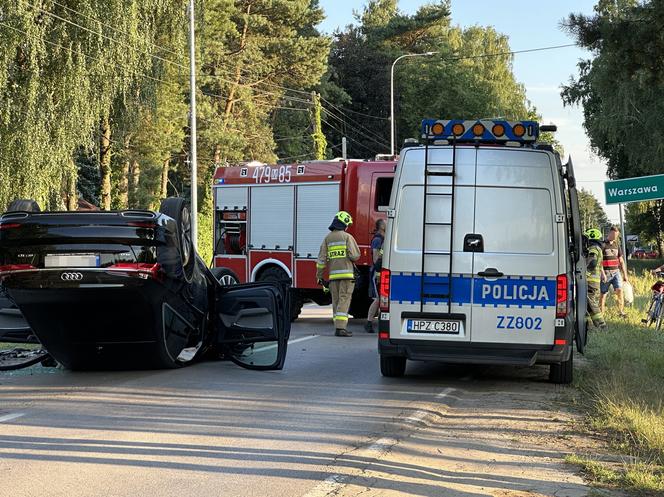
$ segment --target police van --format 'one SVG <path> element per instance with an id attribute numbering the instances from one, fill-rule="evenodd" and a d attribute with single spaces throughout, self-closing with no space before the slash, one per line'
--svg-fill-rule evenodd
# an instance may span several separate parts
<path id="1" fill-rule="evenodd" d="M 555 131 L 555 126 L 544 127 L 533 121 L 477 120 L 425 120 L 422 124 L 423 144 L 404 148 L 398 162 L 389 206 L 380 294 L 379 354 L 381 371 L 384 376 L 403 376 L 407 360 L 473 364 L 518 365 L 550 364 L 550 380 L 555 383 L 568 383 L 572 381 L 573 344 L 581 354 L 586 344 L 585 310 L 586 306 L 585 265 L 577 194 L 571 158 L 565 166 L 551 145 L 538 143 L 540 131 Z"/>

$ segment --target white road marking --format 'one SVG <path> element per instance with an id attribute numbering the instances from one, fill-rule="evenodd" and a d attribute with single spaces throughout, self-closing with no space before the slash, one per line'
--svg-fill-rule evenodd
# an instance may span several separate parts
<path id="1" fill-rule="evenodd" d="M 296 339 L 290 340 L 288 341 L 288 345 L 290 345 L 308 340 L 319 337 L 319 335 L 309 335 L 311 336 L 307 336 Z M 277 343 L 272 345 L 265 346 L 263 347 L 255 348 L 254 351 L 256 353 L 274 349 L 278 347 Z"/>
<path id="2" fill-rule="evenodd" d="M 324 480 L 301 497 L 329 497 L 338 494 L 354 476 L 350 474 L 334 474 L 329 476 Z M 389 452 L 399 441 L 389 437 L 383 437 L 360 451 L 353 452 L 354 456 L 362 458 L 372 457 L 377 458 Z M 404 423 L 409 424 L 422 422 L 432 414 L 426 410 L 423 409 L 415 411 L 412 415 L 404 419 Z M 457 389 L 451 388 L 447 388 L 434 396 L 437 401 L 448 397 Z"/>
<path id="3" fill-rule="evenodd" d="M 339 475 L 331 475 L 315 487 L 310 491 L 306 493 L 303 497 L 324 497 L 338 493 L 344 486 L 348 478 L 347 476 Z"/>
<path id="4" fill-rule="evenodd" d="M 2 416 L 0 416 L 0 423 L 10 421 L 16 419 L 25 415 L 25 413 L 11 413 L 13 414 L 9 414 Z"/>
<path id="5" fill-rule="evenodd" d="M 289 340 L 288 344 L 290 345 L 292 344 L 301 342 L 309 340 L 316 338 L 320 337 L 318 336 L 320 335 L 313 335 L 302 337 L 297 339 Z"/>

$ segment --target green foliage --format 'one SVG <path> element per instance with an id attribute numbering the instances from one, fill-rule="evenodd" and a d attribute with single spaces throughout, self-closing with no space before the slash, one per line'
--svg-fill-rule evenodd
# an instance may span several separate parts
<path id="1" fill-rule="evenodd" d="M 637 2 L 632 0 L 610 1 L 603 0 L 598 3 L 593 16 L 571 15 L 565 24 L 581 46 L 591 50 L 594 58 L 579 62 L 579 74 L 563 91 L 563 98 L 566 104 L 583 104 L 585 126 L 594 151 L 607 162 L 610 178 L 621 178 L 664 173 L 664 124 L 659 116 L 664 112 L 664 39 L 660 35 L 664 22 L 664 0 Z"/>
<path id="2" fill-rule="evenodd" d="M 664 201 L 658 199 L 657 201 L 633 203 L 628 205 L 626 211 L 626 220 L 630 230 L 631 234 L 638 234 L 641 241 L 639 244 L 644 245 L 651 242 L 655 243 L 661 255 L 664 247 Z"/>
<path id="3" fill-rule="evenodd" d="M 115 102 L 136 93 L 148 93 L 154 81 L 148 78 L 161 74 L 161 64 L 151 56 L 156 50 L 152 42 L 162 30 L 170 31 L 170 22 L 183 14 L 178 0 L 90 0 L 86 2 L 67 0 L 41 2 L 24 0 L 4 3 L 0 30 L 0 155 L 0 205 L 18 197 L 36 198 L 44 207 L 59 207 L 67 179 L 75 172 L 72 168 L 72 156 L 79 146 L 88 146 L 91 131 L 96 129 L 101 117 L 108 114 Z"/>
<path id="4" fill-rule="evenodd" d="M 578 193 L 579 201 L 579 206 L 581 217 L 582 230 L 584 231 L 591 228 L 596 228 L 602 231 L 611 224 L 602 206 L 592 193 L 584 189 L 580 189 Z"/>
<path id="5" fill-rule="evenodd" d="M 367 157 L 377 153 L 383 153 L 389 148 L 390 68 L 397 57 L 409 53 L 439 52 L 435 56 L 406 58 L 397 64 L 395 70 L 395 101 L 398 145 L 406 138 L 419 136 L 420 122 L 425 117 L 456 118 L 479 118 L 502 117 L 521 119 L 528 117 L 535 111 L 529 107 L 523 86 L 516 82 L 512 70 L 512 56 L 481 57 L 482 55 L 509 52 L 508 38 L 492 29 L 476 26 L 465 29 L 451 26 L 449 1 L 442 1 L 424 5 L 413 16 L 399 12 L 393 0 L 376 0 L 368 3 L 364 10 L 355 15 L 359 25 L 353 25 L 336 34 L 330 60 L 332 81 L 345 90 L 350 97 L 346 122 L 329 123 L 325 133 L 337 144 L 343 134 L 348 135 L 355 155 Z M 359 121 L 362 126 L 353 125 L 352 120 Z"/>

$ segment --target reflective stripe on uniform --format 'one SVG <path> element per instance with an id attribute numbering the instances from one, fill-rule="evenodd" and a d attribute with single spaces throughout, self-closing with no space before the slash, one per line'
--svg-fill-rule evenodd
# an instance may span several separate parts
<path id="1" fill-rule="evenodd" d="M 587 276 L 587 282 L 590 283 L 601 283 L 601 278 L 602 277 L 593 275 L 594 276 Z"/>
<path id="2" fill-rule="evenodd" d="M 324 263 L 317 262 L 316 266 L 318 270 L 319 269 L 324 269 L 326 266 L 326 264 Z"/>
<path id="3" fill-rule="evenodd" d="M 327 254 L 329 259 L 345 259 L 347 256 L 347 243 L 331 242 L 328 246 Z"/>
<path id="4" fill-rule="evenodd" d="M 330 280 L 345 279 L 354 279 L 354 272 L 346 270 L 337 270 L 335 271 L 330 271 L 329 278 L 330 276 Z"/>
<path id="5" fill-rule="evenodd" d="M 349 319 L 348 315 L 347 313 L 343 313 L 340 312 L 336 313 L 333 319 L 336 320 L 344 321 L 348 321 Z"/>

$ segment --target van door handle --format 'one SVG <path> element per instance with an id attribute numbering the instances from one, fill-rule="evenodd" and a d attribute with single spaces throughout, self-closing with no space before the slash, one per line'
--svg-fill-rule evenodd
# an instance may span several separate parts
<path id="1" fill-rule="evenodd" d="M 478 276 L 482 277 L 491 278 L 499 278 L 504 276 L 504 273 L 498 271 L 497 269 L 493 268 L 488 268 L 484 271 L 478 272 Z"/>

